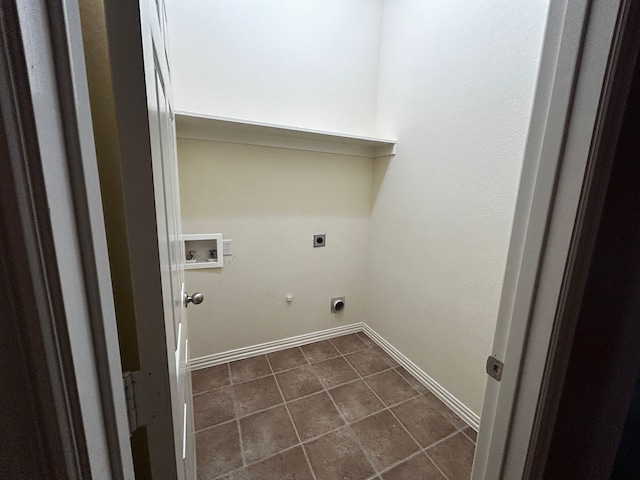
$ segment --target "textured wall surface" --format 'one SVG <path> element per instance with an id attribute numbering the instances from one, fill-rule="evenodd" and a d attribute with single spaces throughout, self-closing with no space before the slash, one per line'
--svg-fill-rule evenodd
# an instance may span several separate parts
<path id="1" fill-rule="evenodd" d="M 547 2 L 493 0 L 478 2 L 398 0 L 385 2 L 378 101 L 378 134 L 398 138 L 397 155 L 390 161 L 378 160 L 375 169 L 375 197 L 372 215 L 370 255 L 387 248 L 388 236 L 393 240 L 389 263 L 369 263 L 367 317 L 370 325 L 476 413 L 480 414 L 486 377 L 483 366 L 491 350 L 514 210 L 546 19 Z"/>
<path id="2" fill-rule="evenodd" d="M 375 161 L 273 149 L 181 140 L 179 147 L 185 233 L 223 233 L 234 240 L 235 259 L 221 270 L 189 272 L 190 290 L 201 288 L 210 300 L 198 310 L 190 310 L 194 357 L 355 321 L 365 321 L 473 411 L 480 414 L 485 383 L 484 361 L 490 354 L 548 5 L 548 0 L 427 1 L 420 0 L 234 1 L 169 1 L 172 59 L 177 109 L 268 122 L 397 138 L 397 156 Z M 327 298 L 339 294 L 348 296 L 348 309 L 340 323 L 328 313 Z M 327 249 L 309 250 L 312 233 L 328 233 Z M 282 300 L 288 291 L 298 292 L 293 306 Z"/>
<path id="3" fill-rule="evenodd" d="M 279 0 L 260 1 L 250 0 L 167 0 L 169 24 L 171 61 L 176 109 L 208 114 L 323 130 L 369 134 L 375 129 L 377 82 L 382 0 L 325 0 L 321 1 Z"/>
<path id="4" fill-rule="evenodd" d="M 233 255 L 224 257 L 225 265 L 222 269 L 191 270 L 186 272 L 187 291 L 201 291 L 205 296 L 205 303 L 188 310 L 192 358 L 324 329 L 364 320 L 366 247 L 369 224 L 373 164 L 371 159 L 284 149 L 179 139 L 180 177 L 184 233 L 223 233 L 225 238 L 232 239 Z M 341 314 L 330 314 L 330 298 L 347 296 L 347 307 Z M 313 235 L 317 233 L 326 233 L 326 247 L 313 248 Z M 287 292 L 294 293 L 294 302 L 286 303 Z"/>

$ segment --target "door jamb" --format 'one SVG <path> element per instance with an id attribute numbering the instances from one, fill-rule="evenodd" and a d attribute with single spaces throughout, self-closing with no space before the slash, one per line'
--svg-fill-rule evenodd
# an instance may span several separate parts
<path id="1" fill-rule="evenodd" d="M 493 354 L 505 359 L 505 369 L 501 383 L 488 379 L 473 478 L 528 478 L 527 461 L 531 448 L 540 439 L 536 416 L 538 401 L 545 393 L 543 386 L 549 374 L 545 367 L 557 344 L 551 343 L 555 326 L 565 320 L 558 315 L 565 300 L 566 274 L 574 257 L 576 232 L 582 228 L 585 219 L 581 216 L 586 194 L 596 195 L 601 192 L 592 189 L 595 164 L 597 143 L 603 131 L 603 114 L 611 96 L 611 76 L 620 46 L 619 39 L 628 19 L 628 1 L 552 0 L 524 164 L 501 301 L 498 325 L 507 326 L 496 331 Z"/>

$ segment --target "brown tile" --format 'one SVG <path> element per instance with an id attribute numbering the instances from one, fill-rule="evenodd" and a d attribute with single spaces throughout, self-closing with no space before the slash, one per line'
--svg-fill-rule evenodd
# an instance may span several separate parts
<path id="1" fill-rule="evenodd" d="M 331 341 L 338 350 L 343 354 L 351 353 L 366 348 L 368 348 L 367 344 L 362 341 L 358 335 L 354 333 L 338 337 L 332 338 Z"/>
<path id="2" fill-rule="evenodd" d="M 231 384 L 230 382 L 227 364 L 224 364 L 203 369 L 197 370 L 191 372 L 193 394 L 196 394 Z"/>
<path id="3" fill-rule="evenodd" d="M 243 382 L 271 374 L 271 370 L 265 356 L 261 354 L 261 356 L 254 357 L 233 362 L 230 364 L 231 378 L 234 384 Z"/>
<path id="4" fill-rule="evenodd" d="M 232 387 L 224 387 L 198 395 L 193 398 L 195 430 L 199 430 L 231 420 L 235 418 L 235 412 L 232 394 Z"/>
<path id="5" fill-rule="evenodd" d="M 423 395 L 421 395 L 391 409 L 397 417 L 423 448 L 425 448 L 455 432 L 456 428 L 437 410 L 433 406 Z"/>
<path id="6" fill-rule="evenodd" d="M 367 376 L 390 368 L 383 358 L 371 350 L 373 349 L 367 349 L 352 354 L 346 355 L 345 358 L 358 373 L 363 376 Z"/>
<path id="7" fill-rule="evenodd" d="M 340 355 L 340 353 L 329 340 L 322 341 L 313 343 L 300 347 L 311 364 L 314 363 L 326 360 Z"/>
<path id="8" fill-rule="evenodd" d="M 308 363 L 301 350 L 297 347 L 268 354 L 267 356 L 272 367 L 275 372 L 286 370 L 308 364 Z"/>
<path id="9" fill-rule="evenodd" d="M 459 429 L 465 428 L 469 425 L 463 420 L 441 401 L 430 392 L 424 393 L 425 401 L 427 401 L 444 416 Z"/>
<path id="10" fill-rule="evenodd" d="M 366 378 L 365 380 L 369 385 L 387 406 L 393 405 L 419 394 L 406 382 L 403 377 L 394 370 L 389 370 Z"/>
<path id="11" fill-rule="evenodd" d="M 382 402 L 375 396 L 371 390 L 361 379 L 335 388 L 329 391 L 339 409 L 348 422 L 353 422 L 382 409 L 385 408 Z"/>
<path id="12" fill-rule="evenodd" d="M 317 392 L 323 389 L 321 384 L 313 370 L 313 366 L 307 365 L 302 367 L 297 368 L 276 374 L 276 377 L 286 401 L 288 401 Z"/>
<path id="13" fill-rule="evenodd" d="M 462 430 L 464 434 L 466 434 L 475 444 L 477 441 L 477 433 L 472 427 L 468 427 Z"/>
<path id="14" fill-rule="evenodd" d="M 284 403 L 273 375 L 270 376 L 261 378 L 233 386 L 239 416 L 244 416 L 260 410 L 265 409 L 278 404 Z"/>
<path id="15" fill-rule="evenodd" d="M 271 457 L 235 472 L 226 477 L 225 480 L 312 480 L 313 478 L 302 447 L 297 446 L 282 453 Z"/>
<path id="16" fill-rule="evenodd" d="M 381 357 L 390 367 L 394 368 L 399 366 L 399 364 L 387 353 L 380 347 L 376 345 L 377 346 L 371 347 L 371 350 Z"/>
<path id="17" fill-rule="evenodd" d="M 399 366 L 396 370 L 411 386 L 419 392 L 422 393 L 429 391 L 423 384 L 403 367 Z"/>
<path id="18" fill-rule="evenodd" d="M 364 479 L 374 474 L 374 471 L 361 449 L 350 427 L 345 427 L 312 441 L 305 445 L 311 466 L 318 480 Z"/>
<path id="19" fill-rule="evenodd" d="M 362 446 L 377 469 L 382 470 L 418 451 L 419 447 L 389 411 L 386 410 L 366 418 L 351 425 Z"/>
<path id="20" fill-rule="evenodd" d="M 425 454 L 420 453 L 383 474 L 382 476 L 383 480 L 446 480 L 430 459 Z"/>
<path id="21" fill-rule="evenodd" d="M 314 370 L 320 381 L 327 389 L 350 381 L 358 378 L 357 374 L 342 356 L 336 358 L 317 363 L 313 365 Z"/>
<path id="22" fill-rule="evenodd" d="M 222 425 L 204 430 L 195 434 L 196 442 L 196 451 L 198 471 L 197 475 L 199 480 L 209 480 L 234 470 L 243 466 L 242 458 L 241 456 L 237 422 L 230 422 Z"/>
<path id="23" fill-rule="evenodd" d="M 288 407 L 298 432 L 303 442 L 311 438 L 319 436 L 342 425 L 345 423 L 337 410 L 328 394 L 324 391 L 317 394 L 297 400 L 288 404 Z"/>
<path id="24" fill-rule="evenodd" d="M 367 345 L 371 347 L 378 345 L 369 337 L 363 332 L 358 332 L 357 334 L 362 341 Z"/>
<path id="25" fill-rule="evenodd" d="M 248 463 L 254 462 L 268 457 L 277 453 L 298 443 L 297 436 L 285 407 L 283 405 L 240 419 L 240 428 L 245 458 Z"/>
<path id="26" fill-rule="evenodd" d="M 450 480 L 468 480 L 470 477 L 473 463 L 474 447 L 473 442 L 462 433 L 458 433 L 428 449 L 427 454 L 446 476 Z"/>

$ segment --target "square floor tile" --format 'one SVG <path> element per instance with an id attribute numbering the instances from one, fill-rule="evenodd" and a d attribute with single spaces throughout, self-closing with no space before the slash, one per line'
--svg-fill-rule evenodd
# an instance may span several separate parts
<path id="1" fill-rule="evenodd" d="M 369 337 L 363 332 L 358 332 L 357 334 L 364 343 L 371 347 L 378 345 Z"/>
<path id="2" fill-rule="evenodd" d="M 192 389 L 194 394 L 200 393 L 206 391 L 225 386 L 230 384 L 228 363 L 203 369 L 197 370 L 191 372 L 192 384 Z"/>
<path id="3" fill-rule="evenodd" d="M 342 354 L 346 354 L 350 353 L 367 348 L 368 348 L 368 345 L 362 341 L 358 335 L 354 333 L 355 334 L 351 334 L 333 338 L 332 337 L 331 341 L 334 345 Z"/>
<path id="4" fill-rule="evenodd" d="M 254 357 L 233 362 L 230 363 L 231 377 L 232 381 L 234 384 L 243 382 L 271 374 L 271 370 L 265 356 L 261 354 L 261 356 Z"/>
<path id="5" fill-rule="evenodd" d="M 331 388 L 340 384 L 345 383 L 358 378 L 358 375 L 355 371 L 346 361 L 343 357 L 336 357 L 336 358 L 317 363 L 313 365 L 314 371 L 323 385 L 327 388 Z"/>
<path id="6" fill-rule="evenodd" d="M 298 432 L 303 442 L 311 438 L 316 437 L 345 424 L 339 413 L 336 409 L 331 399 L 327 393 L 323 391 L 317 394 L 294 401 L 288 404 L 288 407 Z"/>
<path id="7" fill-rule="evenodd" d="M 245 416 L 254 412 L 274 406 L 284 402 L 273 375 L 261 378 L 233 386 L 239 416 Z"/>
<path id="8" fill-rule="evenodd" d="M 294 445 L 299 442 L 288 414 L 284 405 L 283 405 L 240 419 L 240 428 L 245 458 L 248 463 L 254 462 L 266 458 Z"/>
<path id="9" fill-rule="evenodd" d="M 401 404 L 391 409 L 397 417 L 423 448 L 427 447 L 453 433 L 458 429 L 452 424 L 422 395 Z"/>
<path id="10" fill-rule="evenodd" d="M 462 430 L 464 434 L 466 434 L 474 443 L 475 444 L 477 440 L 477 433 L 472 427 L 468 427 Z"/>
<path id="11" fill-rule="evenodd" d="M 425 400 L 429 402 L 433 408 L 437 409 L 439 412 L 459 429 L 465 428 L 469 425 L 463 420 L 441 401 L 430 392 L 424 393 Z"/>
<path id="12" fill-rule="evenodd" d="M 235 418 L 235 411 L 232 394 L 232 387 L 223 387 L 218 389 L 197 395 L 193 399 L 195 429 L 200 430 L 204 428 L 216 425 Z"/>
<path id="13" fill-rule="evenodd" d="M 426 450 L 427 454 L 446 476 L 450 480 L 468 480 L 470 477 L 473 463 L 474 447 L 473 442 L 462 433 L 459 433 L 447 439 Z"/>
<path id="14" fill-rule="evenodd" d="M 390 367 L 394 368 L 399 366 L 399 364 L 386 352 L 380 347 L 376 345 L 377 346 L 371 347 L 372 352 L 373 352 L 380 356 Z"/>
<path id="15" fill-rule="evenodd" d="M 340 355 L 340 353 L 329 340 L 327 340 L 304 345 L 300 347 L 309 362 L 314 363 L 326 360 Z"/>
<path id="16" fill-rule="evenodd" d="M 349 427 L 345 427 L 337 431 L 332 432 L 304 445 L 317 480 L 366 479 L 375 473 Z"/>
<path id="17" fill-rule="evenodd" d="M 384 359 L 371 349 L 367 349 L 349 355 L 345 355 L 346 359 L 357 372 L 362 376 L 366 376 L 386 370 L 390 368 L 386 361 Z"/>
<path id="18" fill-rule="evenodd" d="M 335 388 L 329 391 L 339 409 L 348 422 L 352 422 L 379 411 L 385 407 L 382 402 L 378 399 L 367 385 L 361 379 Z"/>
<path id="19" fill-rule="evenodd" d="M 276 377 L 286 401 L 288 401 L 320 391 L 324 388 L 323 387 L 315 374 L 311 365 L 304 366 L 276 374 Z"/>
<path id="20" fill-rule="evenodd" d="M 383 474 L 382 476 L 383 480 L 447 480 L 435 466 L 431 460 L 424 454 L 420 453 Z"/>
<path id="21" fill-rule="evenodd" d="M 267 356 L 272 367 L 275 372 L 286 370 L 308 364 L 308 363 L 301 350 L 297 347 L 268 354 Z"/>
<path id="22" fill-rule="evenodd" d="M 368 377 L 365 380 L 369 385 L 387 406 L 393 405 L 418 395 L 418 392 L 410 386 L 404 378 L 394 370 L 387 370 L 387 371 Z"/>
<path id="23" fill-rule="evenodd" d="M 401 425 L 388 410 L 381 412 L 350 425 L 368 456 L 378 470 L 384 469 L 408 457 L 419 450 L 418 446 Z"/>
<path id="24" fill-rule="evenodd" d="M 237 422 L 230 422 L 222 425 L 204 430 L 195 434 L 196 442 L 196 452 L 198 472 L 197 476 L 199 480 L 209 480 L 222 475 L 243 466 L 242 458 L 241 456 Z"/>
<path id="25" fill-rule="evenodd" d="M 225 480 L 311 480 L 313 479 L 308 462 L 301 446 L 297 446 L 277 455 L 271 457 L 235 472 L 226 477 Z"/>
<path id="26" fill-rule="evenodd" d="M 420 393 L 424 393 L 429 391 L 423 384 L 403 367 L 400 366 L 395 369 L 414 389 Z"/>

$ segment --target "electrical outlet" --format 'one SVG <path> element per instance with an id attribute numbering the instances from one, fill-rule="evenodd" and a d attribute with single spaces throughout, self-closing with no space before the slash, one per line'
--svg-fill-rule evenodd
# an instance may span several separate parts
<path id="1" fill-rule="evenodd" d="M 231 256 L 232 254 L 232 241 L 230 240 L 223 240 L 223 256 Z"/>

